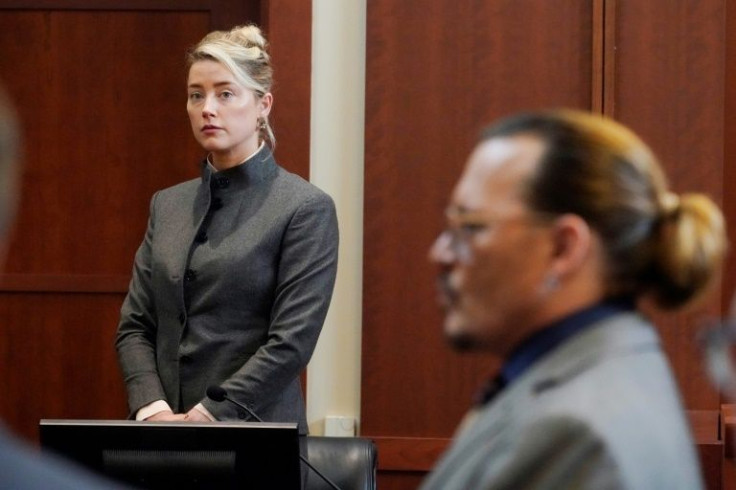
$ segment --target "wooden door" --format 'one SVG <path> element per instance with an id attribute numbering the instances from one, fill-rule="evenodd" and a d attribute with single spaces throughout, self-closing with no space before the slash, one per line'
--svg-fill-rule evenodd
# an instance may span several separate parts
<path id="1" fill-rule="evenodd" d="M 361 432 L 378 440 L 381 489 L 414 488 L 441 452 L 484 378 L 493 374 L 497 361 L 483 356 L 457 356 L 447 348 L 440 333 L 441 317 L 435 302 L 434 270 L 426 260 L 427 250 L 443 226 L 443 212 L 451 189 L 482 126 L 498 117 L 526 109 L 561 106 L 590 109 L 592 103 L 593 43 L 593 13 L 592 2 L 528 0 L 402 2 L 375 0 L 368 3 L 367 48 L 363 341 Z"/>

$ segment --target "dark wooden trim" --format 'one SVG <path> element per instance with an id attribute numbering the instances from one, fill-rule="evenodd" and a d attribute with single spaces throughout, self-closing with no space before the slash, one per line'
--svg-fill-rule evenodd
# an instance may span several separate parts
<path id="1" fill-rule="evenodd" d="M 592 91 L 591 107 L 593 112 L 613 117 L 615 112 L 615 68 L 616 16 L 616 0 L 594 0 L 593 4 L 592 35 L 592 77 L 591 81 Z"/>
<path id="2" fill-rule="evenodd" d="M 173 11 L 211 11 L 213 1 L 209 0 L 99 0 L 95 1 L 85 0 L 4 0 L 0 10 L 52 10 L 56 11 L 63 10 L 135 10 L 150 11 L 154 10 Z"/>
<path id="3" fill-rule="evenodd" d="M 378 468 L 382 471 L 425 472 L 433 468 L 440 455 L 446 450 L 452 439 L 448 438 L 398 437 L 376 436 L 362 435 L 373 440 L 377 447 L 379 456 Z M 724 444 L 719 435 L 719 412 L 714 410 L 689 410 L 687 413 L 694 439 L 701 454 L 707 454 L 712 458 L 715 453 L 719 455 Z M 736 413 L 735 405 L 724 405 L 724 416 L 727 423 L 727 428 L 733 429 L 736 425 L 736 417 L 728 418 L 727 414 L 732 412 Z M 725 433 L 732 438 L 736 445 L 736 430 Z"/>
<path id="4" fill-rule="evenodd" d="M 724 146 L 723 163 L 723 177 L 722 181 L 723 191 L 723 210 L 727 220 L 733 220 L 736 215 L 736 193 L 732 192 L 730 187 L 736 178 L 736 95 L 732 88 L 736 82 L 736 4 L 730 1 L 725 3 L 726 14 L 724 22 L 725 36 L 724 81 L 724 119 L 723 142 Z M 731 295 L 736 291 L 736 256 L 732 249 L 726 258 L 722 284 L 723 295 L 722 306 L 722 312 L 728 312 L 730 308 L 732 299 Z M 736 226 L 730 221 L 727 227 L 728 238 L 732 248 L 736 243 Z"/>
<path id="5" fill-rule="evenodd" d="M 591 109 L 593 113 L 603 114 L 604 80 L 604 54 L 605 0 L 593 0 L 592 15 L 592 45 L 591 104 Z"/>
<path id="6" fill-rule="evenodd" d="M 615 111 L 615 76 L 616 10 L 616 0 L 593 0 L 592 61 L 592 94 L 591 107 L 593 112 L 603 114 L 610 117 L 614 117 Z"/>
<path id="7" fill-rule="evenodd" d="M 724 404 L 722 407 L 723 422 L 720 428 L 721 430 L 721 435 L 724 445 L 724 458 L 732 460 L 736 458 L 736 404 Z"/>
<path id="8" fill-rule="evenodd" d="M 97 275 L 75 274 L 0 274 L 0 292 L 24 292 L 43 293 L 54 292 L 77 293 L 126 293 L 129 285 L 130 275 Z"/>
<path id="9" fill-rule="evenodd" d="M 615 117 L 615 81 L 616 51 L 616 0 L 604 0 L 603 53 L 603 114 L 611 118 Z"/>
<path id="10" fill-rule="evenodd" d="M 445 450 L 452 440 L 448 438 L 389 437 L 381 436 L 361 436 L 372 439 L 376 444 L 379 456 L 378 461 L 378 469 L 384 471 L 429 471 L 434 465 L 439 457 Z"/>
<path id="11" fill-rule="evenodd" d="M 697 444 L 721 443 L 720 433 L 719 435 L 721 414 L 716 410 L 687 410 L 687 414 L 690 424 L 693 436 Z"/>

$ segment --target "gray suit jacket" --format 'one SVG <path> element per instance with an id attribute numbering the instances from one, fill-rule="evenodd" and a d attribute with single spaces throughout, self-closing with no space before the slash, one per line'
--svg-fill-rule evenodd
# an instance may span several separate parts
<path id="1" fill-rule="evenodd" d="M 177 411 L 187 411 L 200 401 L 219 420 L 248 418 L 247 414 L 228 402 L 216 403 L 204 397 L 208 385 L 222 385 L 231 397 L 248 406 L 266 421 L 297 421 L 305 434 L 306 420 L 299 375 L 310 358 L 318 338 L 332 294 L 337 266 L 338 231 L 334 205 L 330 197 L 309 183 L 279 167 L 266 146 L 245 164 L 213 174 L 206 164 L 201 177 L 158 192 L 152 197 L 148 230 L 135 258 L 132 281 L 122 308 L 116 344 L 132 413 L 158 399 L 164 399 Z"/>
<path id="2" fill-rule="evenodd" d="M 701 476 L 694 446 L 676 386 L 654 330 L 637 314 L 622 314 L 607 319 L 575 336 L 540 360 L 489 404 L 468 416 L 452 446 L 443 457 L 422 488 L 447 490 L 464 489 L 598 489 L 696 490 L 702 488 Z"/>

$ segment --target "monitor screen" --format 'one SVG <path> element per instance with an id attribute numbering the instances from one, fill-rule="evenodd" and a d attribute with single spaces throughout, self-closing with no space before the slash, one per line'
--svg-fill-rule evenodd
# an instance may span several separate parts
<path id="1" fill-rule="evenodd" d="M 108 420 L 40 420 L 40 441 L 43 449 L 52 451 L 107 476 L 141 488 L 162 488 L 195 489 L 204 488 L 299 489 L 301 485 L 298 432 L 296 423 L 222 422 L 199 424 L 180 422 L 147 422 Z"/>

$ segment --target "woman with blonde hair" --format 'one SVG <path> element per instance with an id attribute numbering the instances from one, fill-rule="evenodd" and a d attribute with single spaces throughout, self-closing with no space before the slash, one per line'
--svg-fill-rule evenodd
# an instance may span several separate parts
<path id="1" fill-rule="evenodd" d="M 259 28 L 252 25 L 207 34 L 188 54 L 187 108 L 194 137 L 208 154 L 202 163 L 201 177 L 160 191 L 152 197 L 148 229 L 135 258 L 132 281 L 122 308 L 116 344 L 127 388 L 131 416 L 141 420 L 178 420 L 197 421 L 250 419 L 250 415 L 230 402 L 218 403 L 206 397 L 208 386 L 222 387 L 229 397 L 246 406 L 267 422 L 298 422 L 301 434 L 307 431 L 304 403 L 299 375 L 308 362 L 317 341 L 331 297 L 336 273 L 338 236 L 335 208 L 330 196 L 276 164 L 272 151 L 276 140 L 268 118 L 273 104 L 271 63 L 265 39 Z"/>

